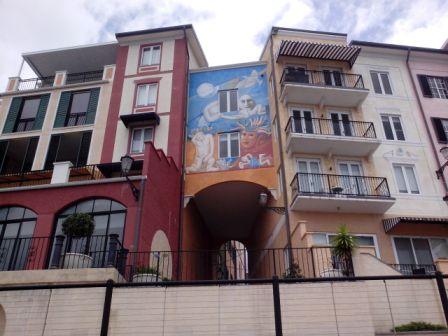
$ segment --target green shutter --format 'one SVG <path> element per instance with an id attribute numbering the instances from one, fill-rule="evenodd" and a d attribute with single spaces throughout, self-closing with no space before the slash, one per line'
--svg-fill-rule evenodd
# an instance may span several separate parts
<path id="1" fill-rule="evenodd" d="M 95 120 L 95 117 L 98 103 L 99 97 L 100 88 L 95 88 L 90 90 L 90 97 L 88 105 L 85 124 L 93 124 Z"/>
<path id="2" fill-rule="evenodd" d="M 34 138 L 30 138 L 28 144 L 27 148 L 22 167 L 22 172 L 26 172 L 31 171 L 35 155 L 38 142 L 39 138 L 37 137 L 32 137 Z"/>
<path id="3" fill-rule="evenodd" d="M 62 135 L 53 135 L 51 138 L 50 143 L 48 148 L 46 160 L 44 168 L 46 170 L 53 169 L 53 163 L 56 161 L 60 142 L 61 136 Z"/>
<path id="4" fill-rule="evenodd" d="M 23 99 L 22 97 L 16 97 L 12 99 L 12 100 L 8 115 L 4 126 L 3 133 L 12 133 L 14 130 L 15 125 L 20 111 Z"/>
<path id="5" fill-rule="evenodd" d="M 33 126 L 33 130 L 40 130 L 42 127 L 45 117 L 48 104 L 50 96 L 50 94 L 46 94 L 41 96 L 41 98 L 37 113 L 35 119 Z"/>
<path id="6" fill-rule="evenodd" d="M 63 127 L 65 126 L 65 122 L 69 107 L 72 93 L 70 92 L 62 92 L 61 94 L 59 103 L 55 120 L 54 125 L 55 129 L 57 127 Z"/>
<path id="7" fill-rule="evenodd" d="M 87 132 L 83 132 L 80 143 L 77 160 L 75 166 L 80 167 L 78 166 L 83 166 L 87 164 L 87 161 L 89 152 L 92 133 L 92 132 L 88 131 Z"/>
<path id="8" fill-rule="evenodd" d="M 0 141 L 0 174 L 3 174 L 3 165 L 4 159 L 5 159 L 9 144 L 9 141 Z"/>

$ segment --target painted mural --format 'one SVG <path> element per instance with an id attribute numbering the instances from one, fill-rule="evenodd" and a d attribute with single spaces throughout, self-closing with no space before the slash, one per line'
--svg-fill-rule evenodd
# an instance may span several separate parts
<path id="1" fill-rule="evenodd" d="M 210 172 L 219 171 L 249 169 L 272 166 L 273 160 L 272 140 L 265 64 L 256 66 L 240 67 L 192 73 L 190 74 L 189 93 L 189 104 L 187 126 L 187 146 L 186 155 L 187 173 Z"/>

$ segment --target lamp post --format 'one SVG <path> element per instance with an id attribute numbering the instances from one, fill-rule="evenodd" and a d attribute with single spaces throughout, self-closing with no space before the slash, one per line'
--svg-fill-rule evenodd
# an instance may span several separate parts
<path id="1" fill-rule="evenodd" d="M 443 175 L 443 171 L 448 164 L 448 148 L 447 146 L 440 148 L 440 152 L 446 161 L 436 172 L 437 178 L 440 179 Z"/>
<path id="2" fill-rule="evenodd" d="M 121 171 L 122 173 L 125 177 L 130 187 L 134 197 L 136 201 L 138 201 L 140 192 L 131 181 L 128 176 L 134 161 L 134 159 L 128 155 L 124 155 L 126 156 L 121 157 Z"/>

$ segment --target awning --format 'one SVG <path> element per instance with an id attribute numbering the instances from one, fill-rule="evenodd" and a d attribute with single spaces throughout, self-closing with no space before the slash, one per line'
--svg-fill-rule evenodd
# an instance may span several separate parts
<path id="1" fill-rule="evenodd" d="M 121 176 L 121 162 L 114 162 L 112 163 L 107 163 L 97 164 L 97 167 L 104 176 L 108 178 L 117 176 Z M 132 164 L 130 172 L 128 175 L 132 176 L 133 175 L 140 175 L 143 165 L 143 160 L 135 160 Z"/>
<path id="2" fill-rule="evenodd" d="M 149 112 L 145 113 L 137 113 L 121 115 L 120 118 L 126 127 L 130 125 L 141 124 L 154 124 L 158 125 L 160 122 L 160 117 L 154 112 Z"/>
<path id="3" fill-rule="evenodd" d="M 420 217 L 395 217 L 393 218 L 383 219 L 383 225 L 386 233 L 388 232 L 401 223 L 414 224 L 418 223 L 423 224 L 448 224 L 448 218 Z"/>
<path id="4" fill-rule="evenodd" d="M 329 60 L 342 61 L 348 62 L 351 68 L 353 66 L 361 50 L 360 47 L 318 43 L 282 40 L 279 50 L 277 58 L 281 56 L 288 56 L 310 58 Z"/>

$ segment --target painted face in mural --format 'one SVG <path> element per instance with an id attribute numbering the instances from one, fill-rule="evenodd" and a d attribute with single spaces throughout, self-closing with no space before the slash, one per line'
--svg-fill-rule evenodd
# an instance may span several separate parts
<path id="1" fill-rule="evenodd" d="M 252 148 L 256 145 L 257 141 L 257 132 L 255 131 L 242 131 L 241 134 L 241 146 L 246 149 L 248 149 Z"/>
<path id="2" fill-rule="evenodd" d="M 242 95 L 239 100 L 239 106 L 240 110 L 252 110 L 255 106 L 256 105 L 254 99 L 253 101 L 252 97 L 246 94 L 247 95 Z"/>

